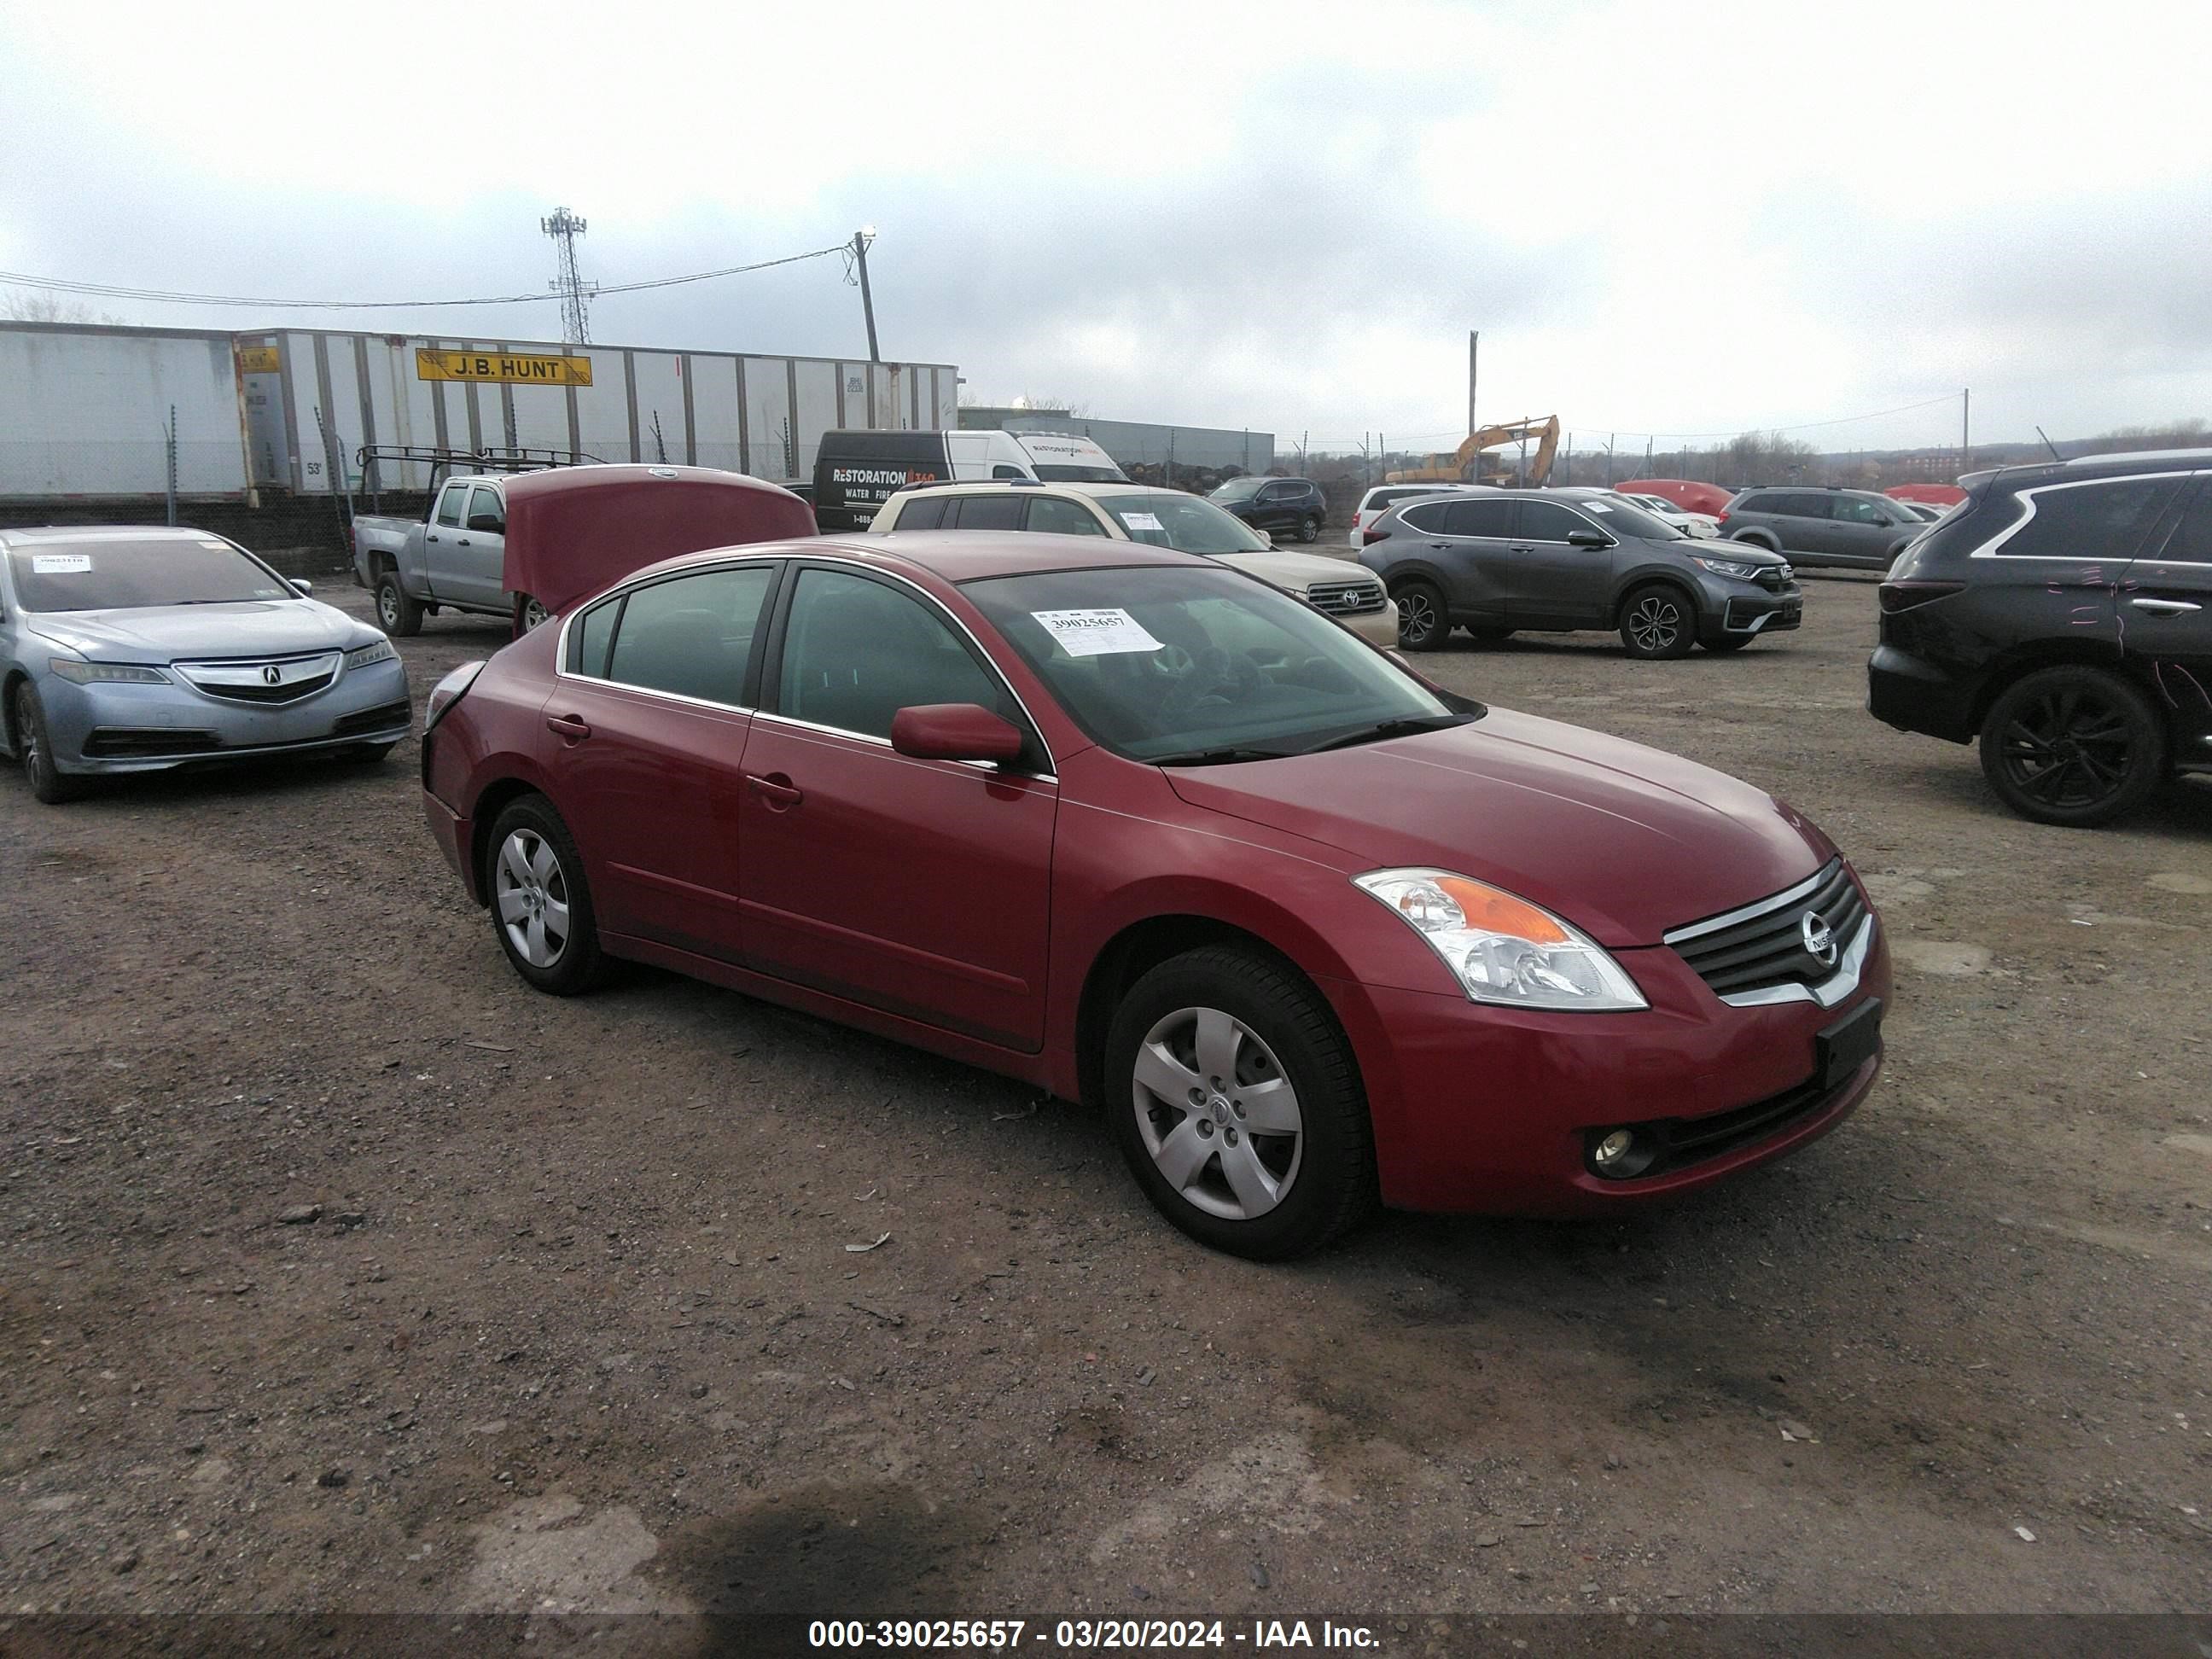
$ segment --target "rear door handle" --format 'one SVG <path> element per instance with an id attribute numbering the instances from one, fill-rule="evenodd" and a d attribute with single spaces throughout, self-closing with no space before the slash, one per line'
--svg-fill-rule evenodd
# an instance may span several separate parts
<path id="1" fill-rule="evenodd" d="M 2132 607 L 2156 616 L 2167 617 L 2197 612 L 2203 608 L 2197 603 L 2151 599 L 2136 599 L 2130 602 Z"/>
<path id="2" fill-rule="evenodd" d="M 803 791 L 791 783 L 787 777 L 781 774 L 768 775 L 745 774 L 745 780 L 749 787 L 773 807 L 781 809 L 799 804 L 804 798 Z"/>
<path id="3" fill-rule="evenodd" d="M 572 744 L 590 738 L 592 729 L 589 724 L 579 717 L 559 715 L 547 715 L 545 723 L 549 730 Z"/>
<path id="4" fill-rule="evenodd" d="M 471 541 L 466 538 L 458 538 L 458 544 L 461 546 L 465 547 L 471 545 Z"/>

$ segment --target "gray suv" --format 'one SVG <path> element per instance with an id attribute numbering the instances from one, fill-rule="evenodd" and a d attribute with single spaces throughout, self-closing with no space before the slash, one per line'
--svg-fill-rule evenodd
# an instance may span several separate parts
<path id="1" fill-rule="evenodd" d="M 1902 550 L 1927 525 L 1901 503 L 1875 492 L 1827 487 L 1794 486 L 1780 488 L 1756 487 L 1739 493 L 1720 519 L 1726 537 L 1786 554 L 1797 565 L 1887 570 Z"/>
<path id="2" fill-rule="evenodd" d="M 1465 627 L 1479 640 L 1502 639 L 1516 631 L 1617 630 L 1630 656 L 1650 659 L 1682 657 L 1697 643 L 1718 653 L 1738 650 L 1765 633 L 1795 629 L 1802 621 L 1802 596 L 1788 562 L 1771 550 L 1686 537 L 1666 523 L 1604 490 L 1552 489 L 1437 496 L 1397 502 L 1364 532 L 1359 562 L 1381 575 L 1399 608 L 1401 643 L 1409 649 L 1438 649 L 1455 627 Z"/>

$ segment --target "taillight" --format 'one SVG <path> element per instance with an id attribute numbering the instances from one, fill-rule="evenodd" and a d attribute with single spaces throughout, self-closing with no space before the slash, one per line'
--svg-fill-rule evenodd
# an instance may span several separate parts
<path id="1" fill-rule="evenodd" d="M 1880 584 L 1877 589 L 1879 608 L 1886 614 L 1901 612 L 1961 591 L 1966 584 L 1958 581 L 1927 580 L 1902 580 Z"/>
<path id="2" fill-rule="evenodd" d="M 1371 544 L 1381 540 L 1388 538 L 1389 532 L 1383 529 L 1370 527 L 1362 530 L 1361 538 L 1363 545 Z"/>
<path id="3" fill-rule="evenodd" d="M 1729 509 L 1723 507 L 1716 516 L 1716 521 L 1717 525 L 1723 525 L 1728 522 L 1730 515 Z"/>

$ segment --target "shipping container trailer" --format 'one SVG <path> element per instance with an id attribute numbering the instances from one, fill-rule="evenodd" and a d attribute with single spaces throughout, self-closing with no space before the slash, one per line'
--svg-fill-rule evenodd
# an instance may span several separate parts
<path id="1" fill-rule="evenodd" d="M 0 500 L 163 499 L 169 489 L 167 429 L 174 410 L 178 495 L 187 501 L 242 497 L 249 485 L 233 337 L 228 332 L 0 320 Z"/>

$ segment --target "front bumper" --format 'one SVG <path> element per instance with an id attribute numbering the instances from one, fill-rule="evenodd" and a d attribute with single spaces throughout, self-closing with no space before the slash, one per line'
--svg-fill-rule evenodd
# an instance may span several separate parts
<path id="1" fill-rule="evenodd" d="M 1395 601 L 1386 599 L 1382 609 L 1337 618 L 1356 634 L 1370 643 L 1383 648 L 1396 649 L 1400 644 L 1398 609 Z"/>
<path id="2" fill-rule="evenodd" d="M 1855 991 L 1832 1008 L 1802 1000 L 1749 1008 L 1725 1006 L 1673 950 L 1662 946 L 1617 953 L 1652 1006 L 1634 1014 L 1529 1013 L 1473 1003 L 1458 995 L 1323 982 L 1357 1049 L 1370 1099 L 1383 1197 L 1392 1206 L 1420 1210 L 1541 1215 L 1600 1213 L 1694 1190 L 1795 1150 L 1836 1127 L 1866 1097 L 1880 1068 L 1879 1053 L 1825 1092 L 1815 1085 L 1817 1039 L 1873 998 L 1889 1001 L 1892 969 L 1879 921 Z M 1585 1159 L 1592 1133 L 1625 1125 L 1717 1123 L 1732 1114 L 1755 1127 L 1741 1139 L 1722 1138 L 1711 1155 L 1626 1180 L 1595 1175 Z"/>
<path id="3" fill-rule="evenodd" d="M 1719 595 L 1716 612 L 1720 620 L 1720 632 L 1730 635 L 1753 635 L 1794 630 L 1802 624 L 1802 591 L 1793 582 L 1774 591 L 1750 584 L 1729 582 Z"/>
<path id="4" fill-rule="evenodd" d="M 413 716 L 404 665 L 396 659 L 342 671 L 328 687 L 294 703 L 275 706 L 240 704 L 207 695 L 185 684 L 137 684 L 104 683 L 80 684 L 48 675 L 38 689 L 58 770 L 75 775 L 100 775 L 163 770 L 191 765 L 395 742 L 407 736 Z"/>

